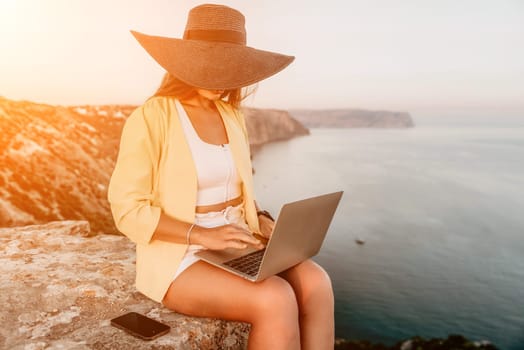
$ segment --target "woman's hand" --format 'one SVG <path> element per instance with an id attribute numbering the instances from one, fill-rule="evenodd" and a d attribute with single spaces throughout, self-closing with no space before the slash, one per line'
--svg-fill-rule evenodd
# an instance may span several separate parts
<path id="1" fill-rule="evenodd" d="M 227 248 L 242 249 L 247 248 L 248 245 L 251 245 L 258 249 L 262 249 L 263 247 L 262 243 L 254 237 L 252 236 L 250 232 L 241 226 L 234 224 L 225 225 L 211 228 L 206 228 L 198 226 L 195 226 L 191 234 L 190 239 L 191 244 L 198 244 L 212 250 L 222 250 Z"/>
<path id="2" fill-rule="evenodd" d="M 260 230 L 261 235 L 266 238 L 270 238 L 271 235 L 274 227 L 274 223 L 271 219 L 264 215 L 259 215 L 258 217 Z"/>

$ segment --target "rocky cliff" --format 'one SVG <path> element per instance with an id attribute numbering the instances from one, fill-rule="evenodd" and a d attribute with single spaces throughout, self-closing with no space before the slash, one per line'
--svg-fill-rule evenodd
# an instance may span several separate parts
<path id="1" fill-rule="evenodd" d="M 117 154 L 121 129 L 128 115 L 134 110 L 135 106 L 125 105 L 83 106 L 54 106 L 23 101 L 13 101 L 0 97 L 0 199 L 0 227 L 6 227 L 49 222 L 55 220 L 89 220 L 92 233 L 116 233 L 107 201 L 107 187 Z M 291 118 L 287 112 L 271 110 L 245 109 L 246 121 L 253 149 L 265 143 L 289 138 L 308 133 L 306 129 Z"/>
<path id="2" fill-rule="evenodd" d="M 318 127 L 329 128 L 406 128 L 413 127 L 414 123 L 409 112 L 378 111 L 357 109 L 308 110 L 294 109 L 289 111 L 291 115 L 306 126 L 314 128 Z"/>
<path id="3" fill-rule="evenodd" d="M 335 343 L 335 350 L 475 350 L 498 350 L 498 348 L 490 342 L 485 340 L 476 341 L 470 340 L 459 334 L 451 334 L 446 338 L 431 338 L 429 339 L 417 336 L 407 339 L 399 341 L 395 345 L 388 346 L 381 343 L 375 343 L 365 340 L 353 340 L 337 339 Z"/>
<path id="4" fill-rule="evenodd" d="M 252 151 L 255 151 L 263 145 L 270 142 L 287 140 L 293 137 L 305 135 L 309 135 L 309 130 L 295 119 L 291 117 L 287 111 L 270 109 L 264 109 L 244 108 L 243 111 L 246 119 L 248 132 L 250 140 Z"/>
<path id="5" fill-rule="evenodd" d="M 133 110 L 133 106 L 73 107 L 64 107 L 0 99 L 0 127 L 2 131 L 0 138 L 0 227 L 40 223 L 56 220 L 85 219 L 90 220 L 94 232 L 115 232 L 106 198 L 108 180 L 117 154 L 120 131 L 127 115 Z"/>

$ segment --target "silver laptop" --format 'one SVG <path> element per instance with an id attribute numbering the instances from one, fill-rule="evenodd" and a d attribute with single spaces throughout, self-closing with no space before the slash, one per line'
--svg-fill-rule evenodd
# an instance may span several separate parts
<path id="1" fill-rule="evenodd" d="M 254 282 L 259 281 L 283 271 L 317 254 L 319 251 L 342 195 L 344 191 L 339 191 L 285 204 L 281 209 L 273 230 L 271 237 L 264 249 L 258 250 L 252 247 L 241 250 L 236 249 L 214 250 L 203 250 L 196 253 L 201 259 L 221 268 Z"/>

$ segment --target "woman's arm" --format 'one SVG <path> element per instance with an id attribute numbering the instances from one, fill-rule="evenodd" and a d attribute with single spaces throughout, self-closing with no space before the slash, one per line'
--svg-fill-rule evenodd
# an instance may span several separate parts
<path id="1" fill-rule="evenodd" d="M 217 227 L 209 228 L 191 224 L 171 217 L 162 212 L 157 227 L 151 239 L 184 244 L 196 244 L 201 245 L 209 249 L 218 250 L 229 248 L 244 249 L 248 244 L 256 247 L 261 248 L 261 243 L 251 235 L 249 231 L 238 225 L 232 224 Z"/>
<path id="2" fill-rule="evenodd" d="M 161 144 L 158 118 L 148 118 L 142 106 L 135 110 L 126 121 L 122 130 L 118 155 L 108 188 L 108 199 L 116 227 L 131 240 L 138 244 L 148 244 L 161 216 L 161 208 L 153 205 L 152 185 L 154 181 L 154 165 L 160 157 Z"/>

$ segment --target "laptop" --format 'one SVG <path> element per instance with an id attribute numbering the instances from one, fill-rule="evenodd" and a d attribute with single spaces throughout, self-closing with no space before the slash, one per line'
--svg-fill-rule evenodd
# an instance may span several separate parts
<path id="1" fill-rule="evenodd" d="M 265 248 L 258 250 L 252 247 L 241 250 L 230 248 L 222 250 L 203 250 L 196 253 L 198 257 L 207 262 L 232 273 L 254 282 L 259 281 L 283 271 L 317 254 L 320 249 L 342 195 L 344 191 L 339 191 L 288 203 L 282 206 L 274 227 L 273 232 Z"/>

